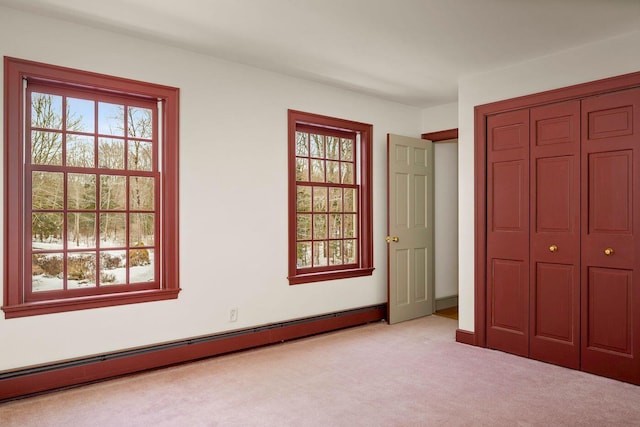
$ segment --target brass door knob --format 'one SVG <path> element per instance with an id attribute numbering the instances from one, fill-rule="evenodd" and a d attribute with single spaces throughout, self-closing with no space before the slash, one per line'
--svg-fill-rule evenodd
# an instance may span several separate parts
<path id="1" fill-rule="evenodd" d="M 394 237 L 388 236 L 387 236 L 385 240 L 386 240 L 387 243 L 389 243 L 393 241 L 394 242 L 398 242 L 399 240 L 399 238 L 395 236 Z"/>
<path id="2" fill-rule="evenodd" d="M 558 250 L 558 246 L 554 244 L 550 246 L 549 249 L 550 252 L 557 252 Z"/>
<path id="3" fill-rule="evenodd" d="M 608 256 L 613 255 L 614 253 L 614 252 L 613 248 L 607 248 L 604 250 L 604 254 Z"/>

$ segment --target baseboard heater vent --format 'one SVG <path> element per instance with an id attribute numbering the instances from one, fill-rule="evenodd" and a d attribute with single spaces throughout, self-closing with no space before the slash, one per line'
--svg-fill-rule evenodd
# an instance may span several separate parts
<path id="1" fill-rule="evenodd" d="M 0 372 L 0 402 L 39 393 L 107 379 L 132 373 L 200 359 L 241 350 L 314 335 L 335 330 L 382 320 L 386 317 L 386 304 L 377 305 L 316 316 L 270 324 L 244 329 L 120 351 L 10 371 Z"/>

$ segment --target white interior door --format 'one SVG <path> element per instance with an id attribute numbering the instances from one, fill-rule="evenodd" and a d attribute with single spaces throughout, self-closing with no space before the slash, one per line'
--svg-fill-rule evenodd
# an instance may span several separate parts
<path id="1" fill-rule="evenodd" d="M 387 216 L 388 320 L 391 324 L 432 314 L 435 306 L 434 293 L 434 175 L 433 143 L 427 140 L 387 134 L 387 155 L 388 211 Z"/>

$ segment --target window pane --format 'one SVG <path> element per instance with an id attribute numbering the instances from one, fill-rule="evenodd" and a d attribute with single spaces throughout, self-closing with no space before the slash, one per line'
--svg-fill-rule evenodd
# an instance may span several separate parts
<path id="1" fill-rule="evenodd" d="M 342 238 L 342 215 L 338 214 L 331 214 L 329 217 L 329 238 Z"/>
<path id="2" fill-rule="evenodd" d="M 127 269 L 126 260 L 126 251 L 121 250 L 119 251 L 105 251 L 100 254 L 100 285 L 104 286 L 122 284 L 126 284 L 126 267 Z"/>
<path id="3" fill-rule="evenodd" d="M 327 242 L 313 242 L 313 266 L 324 266 L 328 265 Z"/>
<path id="4" fill-rule="evenodd" d="M 330 188 L 329 193 L 329 210 L 332 212 L 342 212 L 342 188 Z"/>
<path id="5" fill-rule="evenodd" d="M 311 160 L 311 182 L 325 182 L 325 160 Z"/>
<path id="6" fill-rule="evenodd" d="M 154 210 L 154 178 L 150 177 L 130 177 L 130 210 Z"/>
<path id="7" fill-rule="evenodd" d="M 309 160 L 306 158 L 296 158 L 296 181 L 309 181 Z"/>
<path id="8" fill-rule="evenodd" d="M 100 216 L 100 247 L 126 247 L 126 214 L 122 213 L 102 213 Z"/>
<path id="9" fill-rule="evenodd" d="M 96 254 L 92 252 L 87 252 L 83 253 L 72 253 L 68 255 L 67 262 L 67 288 L 70 289 L 92 287 L 96 287 Z"/>
<path id="10" fill-rule="evenodd" d="M 344 188 L 344 212 L 357 212 L 357 190 L 354 188 Z"/>
<path id="11" fill-rule="evenodd" d="M 62 134 L 55 132 L 33 131 L 31 133 L 31 163 L 39 165 L 62 165 Z"/>
<path id="12" fill-rule="evenodd" d="M 64 262 L 63 254 L 59 253 L 50 253 L 46 254 L 32 254 L 32 291 L 36 292 L 52 290 L 60 290 L 64 288 L 63 272 Z"/>
<path id="13" fill-rule="evenodd" d="M 68 209 L 79 210 L 92 210 L 96 208 L 96 175 L 92 174 L 75 174 L 71 173 L 67 175 L 67 205 Z"/>
<path id="14" fill-rule="evenodd" d="M 98 164 L 100 168 L 119 169 L 124 169 L 124 140 L 112 138 L 100 138 L 98 148 Z"/>
<path id="15" fill-rule="evenodd" d="M 296 156 L 309 156 L 309 137 L 308 133 L 302 132 L 296 132 Z"/>
<path id="16" fill-rule="evenodd" d="M 352 163 L 348 163 L 342 162 L 341 165 L 341 183 L 346 184 L 354 184 L 354 172 L 353 165 Z"/>
<path id="17" fill-rule="evenodd" d="M 297 214 L 297 231 L 296 235 L 298 240 L 311 240 L 311 215 L 307 214 Z"/>
<path id="18" fill-rule="evenodd" d="M 87 167 L 95 167 L 95 141 L 94 137 L 68 134 L 67 136 L 66 157 L 66 166 Z"/>
<path id="19" fill-rule="evenodd" d="M 153 246 L 155 239 L 154 233 L 155 229 L 155 225 L 154 221 L 155 215 L 151 213 L 132 213 L 130 216 L 130 221 L 129 228 L 130 232 L 129 241 L 132 246 Z"/>
<path id="20" fill-rule="evenodd" d="M 310 134 L 310 153 L 311 157 L 321 158 L 325 158 L 324 136 L 316 134 Z"/>
<path id="21" fill-rule="evenodd" d="M 357 215 L 353 214 L 344 214 L 344 238 L 353 238 L 357 237 Z"/>
<path id="22" fill-rule="evenodd" d="M 154 281 L 155 277 L 154 256 L 154 250 L 150 249 L 140 248 L 138 249 L 131 249 L 129 253 L 129 267 L 130 283 L 141 283 Z"/>
<path id="23" fill-rule="evenodd" d="M 40 250 L 63 249 L 63 213 L 56 213 L 34 212 L 32 215 L 32 250 Z"/>
<path id="24" fill-rule="evenodd" d="M 352 264 L 357 263 L 358 256 L 357 253 L 357 240 L 344 240 L 344 264 Z"/>
<path id="25" fill-rule="evenodd" d="M 31 127 L 62 130 L 62 96 L 33 92 L 31 95 Z"/>
<path id="26" fill-rule="evenodd" d="M 63 173 L 51 172 L 32 172 L 32 207 L 34 210 L 55 209 L 62 209 L 64 205 L 63 202 L 63 181 L 64 177 Z"/>
<path id="27" fill-rule="evenodd" d="M 128 110 L 128 137 L 151 139 L 153 130 L 152 115 L 152 110 L 147 108 L 129 107 Z"/>
<path id="28" fill-rule="evenodd" d="M 298 268 L 306 268 L 311 267 L 312 254 L 311 253 L 311 243 L 307 242 L 297 243 L 297 264 L 296 264 Z"/>
<path id="29" fill-rule="evenodd" d="M 342 240 L 331 240 L 329 243 L 330 256 L 329 257 L 329 265 L 340 265 L 343 263 L 342 258 Z"/>
<path id="30" fill-rule="evenodd" d="M 122 105 L 100 102 L 98 103 L 98 133 L 105 135 L 124 136 L 124 106 Z"/>
<path id="31" fill-rule="evenodd" d="M 354 145 L 353 140 L 344 138 L 341 138 L 341 159 L 345 161 L 353 161 L 354 159 L 353 151 Z"/>
<path id="32" fill-rule="evenodd" d="M 327 161 L 327 182 L 332 183 L 339 183 L 340 181 L 340 162 L 334 161 Z"/>
<path id="33" fill-rule="evenodd" d="M 313 208 L 314 212 L 326 212 L 327 210 L 328 189 L 325 187 L 315 187 L 313 191 Z"/>
<path id="34" fill-rule="evenodd" d="M 317 214 L 313 216 L 314 220 L 314 224 L 313 239 L 327 239 L 327 215 L 319 215 Z"/>
<path id="35" fill-rule="evenodd" d="M 95 101 L 73 98 L 67 98 L 67 116 L 66 129 L 69 131 L 73 131 L 91 133 L 95 132 Z"/>
<path id="36" fill-rule="evenodd" d="M 337 137 L 326 136 L 326 147 L 327 153 L 326 158 L 331 159 L 338 160 L 340 155 L 340 139 Z"/>
<path id="37" fill-rule="evenodd" d="M 311 195 L 312 189 L 308 186 L 297 186 L 297 212 L 307 212 L 311 211 Z"/>
<path id="38" fill-rule="evenodd" d="M 134 170 L 153 171 L 152 155 L 153 145 L 151 142 L 139 141 L 135 140 L 128 143 L 128 170 Z"/>
<path id="39" fill-rule="evenodd" d="M 126 210 L 126 176 L 101 175 L 100 180 L 100 208 L 104 210 Z"/>
<path id="40" fill-rule="evenodd" d="M 69 213 L 67 217 L 67 242 L 69 248 L 96 248 L 96 214 L 92 213 Z"/>

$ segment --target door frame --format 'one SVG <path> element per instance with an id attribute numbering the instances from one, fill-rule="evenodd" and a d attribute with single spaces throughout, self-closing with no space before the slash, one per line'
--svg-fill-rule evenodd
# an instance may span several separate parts
<path id="1" fill-rule="evenodd" d="M 486 151 L 487 140 L 486 136 L 488 116 L 500 113 L 539 106 L 552 103 L 574 100 L 616 91 L 640 87 L 640 72 L 632 73 L 533 94 L 476 106 L 474 110 L 474 161 L 475 223 L 474 290 L 474 332 L 459 330 L 455 334 L 457 341 L 482 347 L 486 347 L 486 303 L 487 299 L 486 276 L 487 237 L 486 228 L 487 221 L 486 214 L 486 198 L 487 194 L 486 183 L 487 164 Z"/>

